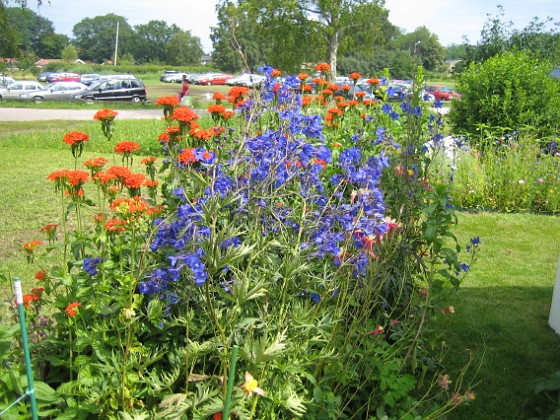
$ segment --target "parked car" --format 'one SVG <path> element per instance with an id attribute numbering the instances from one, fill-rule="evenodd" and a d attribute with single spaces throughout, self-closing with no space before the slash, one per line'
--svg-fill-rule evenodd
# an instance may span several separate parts
<path id="1" fill-rule="evenodd" d="M 138 79 L 120 78 L 109 78 L 111 79 L 102 80 L 90 86 L 85 90 L 73 95 L 71 99 L 78 100 L 82 100 L 88 103 L 92 103 L 95 101 L 129 101 L 137 103 L 146 101 L 147 97 L 145 86 L 142 81 Z"/>
<path id="2" fill-rule="evenodd" d="M 38 81 L 42 82 L 46 82 L 48 77 L 52 74 L 54 74 L 54 72 L 42 72 L 38 77 Z"/>
<path id="3" fill-rule="evenodd" d="M 225 84 L 231 86 L 242 86 L 251 88 L 254 87 L 260 87 L 265 79 L 265 76 L 256 74 L 244 73 L 236 77 L 230 78 L 225 81 Z"/>
<path id="4" fill-rule="evenodd" d="M 217 73 L 210 73 L 205 75 L 204 75 L 196 80 L 194 84 L 207 85 L 225 85 L 226 80 L 230 79 L 235 76 L 231 74 Z"/>
<path id="5" fill-rule="evenodd" d="M 134 75 L 128 74 L 102 74 L 96 79 L 95 83 L 102 81 L 112 79 L 128 79 L 130 80 L 137 79 Z"/>
<path id="6" fill-rule="evenodd" d="M 160 81 L 164 81 L 164 79 L 168 76 L 175 75 L 181 73 L 177 70 L 165 70 L 160 76 Z"/>
<path id="7" fill-rule="evenodd" d="M 62 100 L 70 100 L 75 93 L 88 89 L 88 86 L 79 82 L 54 82 L 47 85 L 41 90 L 23 93 L 19 95 L 19 99 L 33 101 L 37 103 L 47 100 L 51 101 Z"/>
<path id="8" fill-rule="evenodd" d="M 434 85 L 428 85 L 424 88 L 426 92 L 433 95 L 436 100 L 445 101 L 449 101 L 453 99 L 460 99 L 461 95 L 455 92 L 450 88 L 446 86 Z"/>
<path id="9" fill-rule="evenodd" d="M 179 72 L 177 73 L 170 74 L 164 77 L 161 81 L 167 83 L 181 83 L 182 81 L 183 75 L 188 77 L 188 74 L 186 73 Z"/>
<path id="10" fill-rule="evenodd" d="M 15 82 L 15 79 L 7 75 L 3 74 L 0 73 L 0 88 L 5 88 Z"/>
<path id="11" fill-rule="evenodd" d="M 61 72 L 57 73 L 51 73 L 51 74 L 47 76 L 45 81 L 49 83 L 55 82 L 66 81 L 72 81 L 79 82 L 81 77 L 79 74 L 75 73 L 64 72 Z"/>
<path id="12" fill-rule="evenodd" d="M 100 78 L 100 75 L 98 74 L 82 74 L 80 78 L 80 83 L 84 84 L 89 86 L 90 85 L 95 82 Z"/>
<path id="13" fill-rule="evenodd" d="M 35 92 L 43 89 L 43 85 L 41 83 L 34 81 L 16 81 L 10 84 L 7 88 L 0 88 L 0 99 L 19 99 L 19 95 L 23 93 L 31 92 Z"/>

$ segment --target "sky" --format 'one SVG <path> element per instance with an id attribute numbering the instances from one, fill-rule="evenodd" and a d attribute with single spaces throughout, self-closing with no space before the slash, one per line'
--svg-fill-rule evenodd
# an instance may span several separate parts
<path id="1" fill-rule="evenodd" d="M 550 15 L 555 21 L 560 20 L 560 0 L 503 0 L 495 2 L 487 0 L 385 0 L 385 8 L 389 10 L 389 21 L 408 32 L 413 32 L 417 27 L 426 26 L 430 32 L 438 36 L 440 43 L 445 46 L 452 44 L 461 44 L 465 35 L 472 44 L 480 40 L 480 33 L 489 15 L 498 16 L 498 4 L 502 5 L 505 12 L 504 21 L 512 21 L 516 29 L 523 29 L 535 16 L 544 21 Z M 50 20 L 55 28 L 55 32 L 71 36 L 73 26 L 85 18 L 92 18 L 112 13 L 126 18 L 130 25 L 146 24 L 151 20 L 164 20 L 168 25 L 175 24 L 183 30 L 190 30 L 191 34 L 200 38 L 204 51 L 208 53 L 212 48 L 210 37 L 210 27 L 218 25 L 215 10 L 217 0 L 97 0 L 90 2 L 76 2 L 76 0 L 43 0 L 43 5 L 36 9 L 32 0 L 28 4 L 40 15 Z"/>

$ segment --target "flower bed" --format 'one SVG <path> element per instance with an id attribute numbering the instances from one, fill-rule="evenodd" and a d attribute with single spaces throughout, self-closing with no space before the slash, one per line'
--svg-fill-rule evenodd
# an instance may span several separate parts
<path id="1" fill-rule="evenodd" d="M 71 147 L 74 170 L 64 169 L 49 176 L 61 201 L 62 218 L 45 230 L 47 242 L 36 240 L 23 246 L 29 262 L 38 266 L 37 284 L 26 298 L 37 378 L 46 396 L 39 401 L 44 414 L 74 416 L 116 416 L 133 412 L 165 418 L 339 418 L 441 414 L 475 397 L 438 364 L 437 339 L 430 334 L 432 321 L 453 314 L 444 297 L 458 285 L 470 266 L 459 260 L 461 248 L 453 239 L 452 228 L 456 222 L 445 185 L 429 183 L 431 159 L 424 155 L 422 144 L 440 139 L 440 116 L 428 112 L 417 94 L 399 107 L 386 102 L 334 96 L 326 89 L 318 96 L 307 95 L 296 76 L 277 79 L 278 72 L 264 67 L 267 80 L 261 92 L 232 88 L 229 109 L 217 95 L 205 122 L 191 109 L 164 98 L 157 102 L 165 108 L 160 141 L 165 158 L 144 157 L 141 161 L 146 174 L 133 172 L 133 158 L 142 152 L 137 143 L 127 141 L 114 146 L 124 165 L 106 168 L 107 160 L 79 161 L 89 138 L 86 133 L 70 133 L 63 139 Z M 117 112 L 105 109 L 96 115 L 109 142 L 115 132 Z M 57 254 L 61 263 L 53 267 L 42 266 L 41 252 Z M 480 241 L 473 237 L 464 257 L 473 260 Z M 374 79 L 380 92 L 387 94 L 384 78 Z M 96 217 L 86 217 L 92 207 Z"/>

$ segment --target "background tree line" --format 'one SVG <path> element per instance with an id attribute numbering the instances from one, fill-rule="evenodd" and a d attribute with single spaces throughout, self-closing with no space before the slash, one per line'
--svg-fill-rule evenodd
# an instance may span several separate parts
<path id="1" fill-rule="evenodd" d="M 216 9 L 218 24 L 211 28 L 212 56 L 215 67 L 233 73 L 244 71 L 256 72 L 257 68 L 265 64 L 271 65 L 289 73 L 298 73 L 306 63 L 329 62 L 334 73 L 345 74 L 356 71 L 366 74 L 378 74 L 388 67 L 394 78 L 411 78 L 417 65 L 421 64 L 429 71 L 442 71 L 445 58 L 462 60 L 459 72 L 473 62 L 481 62 L 505 51 L 521 50 L 556 63 L 560 62 L 560 40 L 556 24 L 549 30 L 550 18 L 544 21 L 535 18 L 532 23 L 522 30 L 513 30 L 513 23 L 504 21 L 504 9 L 499 5 L 497 16 L 490 16 L 481 31 L 481 41 L 472 45 L 467 38 L 462 44 L 442 46 L 437 36 L 423 26 L 408 34 L 390 22 L 389 13 L 382 0 L 219 0 Z M 173 24 L 158 20 L 152 20 L 145 24 L 130 26 L 125 17 L 110 14 L 84 19 L 74 25 L 72 38 L 55 32 L 52 22 L 29 9 L 26 0 L 0 0 L 0 40 L 0 57 L 15 57 L 32 62 L 37 58 L 73 58 L 101 62 L 113 59 L 117 22 L 119 26 L 119 63 L 160 64 L 183 66 L 199 64 L 204 52 L 199 38 Z"/>

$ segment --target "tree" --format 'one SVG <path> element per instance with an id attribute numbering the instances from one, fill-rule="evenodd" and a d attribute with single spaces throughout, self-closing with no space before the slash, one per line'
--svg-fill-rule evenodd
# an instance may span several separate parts
<path id="1" fill-rule="evenodd" d="M 29 9 L 21 7 L 12 7 L 6 9 L 7 17 L 9 21 L 9 26 L 15 29 L 18 35 L 18 43 L 17 48 L 24 51 L 33 52 L 39 56 L 43 56 L 42 41 L 47 37 L 55 35 L 54 27 L 51 21 L 38 15 L 33 11 Z"/>
<path id="2" fill-rule="evenodd" d="M 70 44 L 62 51 L 61 58 L 66 61 L 71 62 L 75 61 L 78 57 L 78 53 L 76 49 L 73 45 Z"/>
<path id="3" fill-rule="evenodd" d="M 402 34 L 397 37 L 394 42 L 394 46 L 398 49 L 406 51 L 414 58 L 419 60 L 419 63 L 428 70 L 435 70 L 439 64 L 443 63 L 444 55 L 444 48 L 440 43 L 437 35 L 433 34 L 424 26 L 423 26 L 410 33 L 406 34 Z"/>
<path id="4" fill-rule="evenodd" d="M 288 38 L 290 49 L 282 48 L 283 52 L 290 53 L 293 41 L 297 42 L 297 46 L 303 47 L 309 51 L 317 49 L 325 54 L 324 59 L 330 64 L 332 75 L 336 74 L 337 68 L 337 59 L 339 48 L 348 36 L 352 36 L 356 33 L 369 34 L 376 34 L 375 27 L 376 17 L 383 12 L 382 4 L 384 0 L 246 0 L 252 13 L 256 13 L 257 19 L 262 31 L 266 29 L 266 35 L 268 39 L 277 39 L 276 49 L 284 45 L 281 40 L 286 39 L 286 28 L 299 28 L 305 35 L 298 35 L 296 39 Z"/>
<path id="5" fill-rule="evenodd" d="M 237 5 L 230 1 L 222 1 L 217 7 L 218 26 L 211 28 L 211 39 L 213 43 L 213 62 L 221 69 L 231 72 L 247 71 L 252 73 L 256 72 L 258 67 L 264 64 L 271 64 L 266 56 L 270 50 L 269 43 L 261 41 L 262 37 L 259 33 L 260 29 L 254 13 L 250 13 L 247 2 L 239 1 Z"/>
<path id="6" fill-rule="evenodd" d="M 170 26 L 164 21 L 158 20 L 151 20 L 146 24 L 142 24 L 134 26 L 135 35 L 132 43 L 133 45 L 132 52 L 136 60 L 144 63 L 157 62 L 164 62 L 166 59 L 166 49 L 161 47 L 170 42 L 177 34 L 181 32 L 180 28 L 174 24 Z"/>
<path id="7" fill-rule="evenodd" d="M 44 58 L 61 58 L 63 51 L 69 43 L 69 39 L 66 35 L 60 34 L 52 34 L 46 36 L 39 41 L 37 48 L 37 55 Z"/>
<path id="8" fill-rule="evenodd" d="M 117 31 L 118 26 L 118 54 L 123 54 L 130 53 L 132 48 L 133 31 L 125 18 L 114 14 L 108 14 L 104 16 L 98 16 L 92 19 L 87 17 L 75 25 L 73 29 L 74 39 L 74 43 L 79 52 L 80 58 L 88 60 L 93 60 L 99 62 L 114 59 Z"/>
<path id="9" fill-rule="evenodd" d="M 200 64 L 203 52 L 200 40 L 198 37 L 191 35 L 190 31 L 181 31 L 174 36 L 165 47 L 166 57 L 167 64 L 168 63 L 176 66 Z"/>

